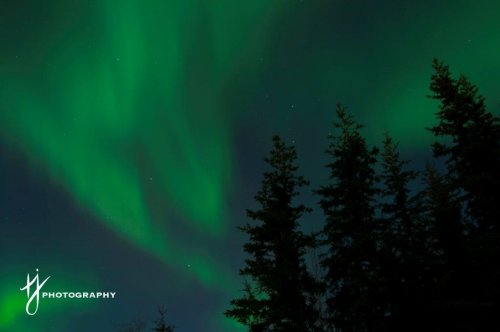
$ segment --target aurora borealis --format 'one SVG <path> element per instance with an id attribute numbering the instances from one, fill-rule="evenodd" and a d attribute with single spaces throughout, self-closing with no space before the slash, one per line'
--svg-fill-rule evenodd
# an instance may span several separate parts
<path id="1" fill-rule="evenodd" d="M 222 316 L 229 300 L 241 287 L 238 269 L 241 265 L 243 237 L 235 228 L 245 222 L 244 209 L 250 206 L 264 166 L 261 161 L 270 146 L 272 134 L 277 133 L 297 145 L 303 173 L 315 184 L 326 175 L 315 173 L 315 164 L 321 163 L 336 101 L 347 105 L 367 127 L 365 132 L 372 143 L 378 144 L 387 129 L 400 141 L 404 154 L 425 162 L 430 137 L 424 128 L 432 126 L 435 103 L 427 97 L 432 57 L 441 58 L 476 83 L 493 112 L 498 112 L 499 99 L 496 86 L 500 76 L 500 5 L 491 1 L 419 1 L 255 0 L 251 1 L 155 0 L 59 0 L 43 1 L 2 1 L 0 20 L 0 331 L 112 331 L 115 325 L 141 317 L 151 319 L 158 304 L 167 305 L 170 320 L 181 332 L 242 330 Z M 115 302 L 63 302 L 42 306 L 36 317 L 28 317 L 24 311 L 25 299 L 18 289 L 35 268 L 52 277 L 54 288 L 115 288 L 118 294 Z"/>

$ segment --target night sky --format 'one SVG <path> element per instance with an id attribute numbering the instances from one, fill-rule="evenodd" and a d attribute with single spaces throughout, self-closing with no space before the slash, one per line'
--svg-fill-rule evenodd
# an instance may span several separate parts
<path id="1" fill-rule="evenodd" d="M 1 0 L 0 5 L 0 331 L 32 332 L 37 331 L 114 331 L 116 326 L 140 318 L 154 320 L 158 304 L 168 307 L 168 320 L 183 332 L 244 330 L 221 315 L 243 284 L 238 272 L 244 261 L 242 246 L 246 238 L 235 228 L 246 221 L 244 208 L 256 206 L 252 197 L 258 189 L 272 135 L 276 133 L 297 147 L 302 172 L 316 188 L 327 175 L 324 153 L 337 101 L 344 103 L 367 128 L 363 131 L 371 144 L 379 144 L 386 129 L 400 141 L 403 155 L 421 166 L 430 156 L 431 135 L 424 129 L 433 125 L 436 102 L 427 98 L 433 57 L 448 62 L 453 72 L 466 74 L 479 88 L 492 112 L 499 113 L 498 83 L 500 78 L 500 3 L 491 0 L 393 1 L 353 0 L 171 0 L 78 0 L 16 1 Z M 46 290 L 109 290 L 118 292 L 115 300 L 41 300 L 37 315 L 29 316 L 25 313 L 26 295 L 19 290 L 37 267 L 42 276 L 51 276 Z M 317 230 L 321 222 L 318 213 L 305 218 L 305 231 Z M 306 200 L 313 204 L 318 199 L 307 193 Z"/>

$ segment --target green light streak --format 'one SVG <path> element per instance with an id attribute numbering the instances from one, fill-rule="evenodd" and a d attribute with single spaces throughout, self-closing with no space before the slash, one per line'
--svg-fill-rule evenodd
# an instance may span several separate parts
<path id="1" fill-rule="evenodd" d="M 79 206 L 92 212 L 108 227 L 138 246 L 155 255 L 171 266 L 180 268 L 193 261 L 188 273 L 210 288 L 229 289 L 233 282 L 222 263 L 212 259 L 200 245 L 180 242 L 170 231 L 171 225 L 154 217 L 167 207 L 173 207 L 177 215 L 188 221 L 186 225 L 205 237 L 220 238 L 227 231 L 226 204 L 232 181 L 231 113 L 225 109 L 223 96 L 226 85 L 233 71 L 259 41 L 256 35 L 271 18 L 272 8 L 264 1 L 241 3 L 226 1 L 212 7 L 201 1 L 93 1 L 88 17 L 78 17 L 73 21 L 57 16 L 54 24 L 34 32 L 46 43 L 38 43 L 30 49 L 32 59 L 12 60 L 13 74 L 0 77 L 0 126 L 3 139 L 23 152 L 34 167 L 42 166 L 54 181 L 65 189 Z M 27 65 L 34 69 L 31 73 L 20 73 Z M 54 42 L 54 35 L 64 43 Z M 263 27 L 254 29 L 256 22 Z M 253 52 L 261 52 L 262 45 Z"/>

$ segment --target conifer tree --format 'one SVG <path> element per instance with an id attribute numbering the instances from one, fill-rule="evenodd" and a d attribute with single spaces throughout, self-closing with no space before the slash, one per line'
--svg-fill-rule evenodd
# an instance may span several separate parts
<path id="1" fill-rule="evenodd" d="M 427 292 L 428 306 L 434 315 L 434 326 L 440 330 L 460 330 L 469 331 L 462 326 L 464 316 L 459 307 L 466 308 L 468 302 L 477 287 L 474 280 L 471 276 L 478 271 L 471 271 L 470 260 L 466 253 L 467 249 L 466 245 L 461 200 L 449 176 L 440 174 L 434 166 L 428 165 L 424 174 L 425 186 L 425 198 L 424 207 L 429 228 L 429 246 L 434 254 L 432 264 L 428 265 L 429 273 L 436 282 L 428 288 L 435 287 Z M 464 310 L 470 313 L 469 309 Z"/>
<path id="2" fill-rule="evenodd" d="M 419 209 L 418 198 L 410 195 L 409 183 L 416 179 L 417 173 L 405 169 L 409 161 L 401 159 L 398 149 L 398 144 L 394 142 L 390 135 L 386 132 L 383 144 L 383 149 L 381 154 L 382 170 L 380 178 L 383 186 L 381 193 L 382 202 L 381 203 L 381 210 L 384 221 L 386 221 L 388 227 L 394 230 L 395 235 L 403 236 L 412 233 L 415 223 L 415 219 Z"/>
<path id="3" fill-rule="evenodd" d="M 485 99 L 478 92 L 478 88 L 462 75 L 457 78 L 453 78 L 448 66 L 436 60 L 433 65 L 435 71 L 431 80 L 432 97 L 440 102 L 437 114 L 438 124 L 430 130 L 440 140 L 433 145 L 435 157 L 445 157 L 448 172 L 446 181 L 451 185 L 455 195 L 459 196 L 464 206 L 469 227 L 465 248 L 468 259 L 461 265 L 468 264 L 462 271 L 475 271 L 462 277 L 462 294 L 467 297 L 468 303 L 476 302 L 467 312 L 486 312 L 496 305 L 496 310 L 500 310 L 500 258 L 500 210 L 498 206 L 500 198 L 500 119 L 486 110 Z"/>
<path id="4" fill-rule="evenodd" d="M 381 163 L 382 169 L 380 178 L 382 186 L 380 207 L 381 215 L 379 226 L 379 243 L 381 271 L 381 279 L 385 284 L 383 288 L 386 292 L 388 329 L 395 331 L 404 330 L 408 331 L 417 329 L 417 324 L 407 324 L 417 316 L 421 316 L 422 299 L 424 283 L 424 264 L 427 254 L 427 247 L 425 241 L 425 231 L 422 221 L 420 195 L 411 195 L 409 187 L 411 181 L 415 180 L 417 172 L 406 170 L 408 162 L 401 159 L 398 149 L 398 145 L 386 132 L 381 155 Z"/>
<path id="5" fill-rule="evenodd" d="M 437 114 L 438 124 L 430 129 L 437 138 L 445 138 L 447 142 L 436 142 L 433 147 L 434 155 L 438 157 L 445 157 L 449 174 L 455 187 L 463 192 L 467 210 L 482 231 L 499 230 L 500 222 L 500 210 L 497 205 L 500 200 L 500 141 L 500 125 L 499 118 L 486 110 L 484 97 L 479 94 L 477 88 L 463 74 L 457 79 L 453 78 L 448 66 L 434 59 L 433 66 L 435 72 L 431 78 L 431 84 L 432 98 L 437 99 L 440 103 Z"/>
<path id="6" fill-rule="evenodd" d="M 273 139 L 273 149 L 269 158 L 265 159 L 271 170 L 264 173 L 261 190 L 254 196 L 260 207 L 254 210 L 247 210 L 247 215 L 253 221 L 240 228 L 250 236 L 249 242 L 244 245 L 244 250 L 250 257 L 245 261 L 246 265 L 239 273 L 250 280 L 245 281 L 244 297 L 231 301 L 231 307 L 225 314 L 248 326 L 250 331 L 274 331 L 299 332 L 314 331 L 318 319 L 313 300 L 318 285 L 307 270 L 304 258 L 308 246 L 312 245 L 312 237 L 304 235 L 298 228 L 300 219 L 309 209 L 301 204 L 295 205 L 295 200 L 299 193 L 300 188 L 308 184 L 304 178 L 296 174 L 298 168 L 295 164 L 297 156 L 294 146 L 288 146 L 276 135 Z"/>
<path id="7" fill-rule="evenodd" d="M 464 228 L 462 220 L 462 211 L 460 200 L 455 191 L 447 176 L 441 175 L 434 166 L 428 165 L 426 169 L 424 180 L 426 185 L 425 192 L 425 209 L 427 213 L 428 223 L 431 228 L 432 236 L 430 237 L 434 243 L 430 244 L 434 249 L 434 251 L 440 255 L 450 270 L 457 271 L 464 262 Z"/>
<path id="8" fill-rule="evenodd" d="M 377 149 L 369 147 L 360 133 L 361 125 L 357 124 L 344 107 L 338 104 L 336 113 L 339 121 L 334 124 L 335 134 L 331 136 L 331 142 L 327 152 L 332 161 L 327 166 L 330 172 L 330 183 L 317 191 L 321 198 L 320 203 L 326 218 L 326 223 L 323 230 L 324 242 L 328 251 L 321 262 L 326 271 L 325 280 L 328 289 L 327 303 L 334 327 L 336 331 L 376 331 L 384 313 L 380 298 L 379 271 L 376 252 L 374 202 L 376 177 L 374 167 L 376 161 Z"/>
<path id="9" fill-rule="evenodd" d="M 174 332 L 175 328 L 176 327 L 172 325 L 168 325 L 166 322 L 166 316 L 167 310 L 163 307 L 159 307 L 158 310 L 159 317 L 154 322 L 154 327 L 151 329 L 156 332 Z"/>

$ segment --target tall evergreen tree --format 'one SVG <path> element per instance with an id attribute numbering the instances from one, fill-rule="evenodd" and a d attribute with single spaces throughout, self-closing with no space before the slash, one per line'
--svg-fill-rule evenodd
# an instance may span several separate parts
<path id="1" fill-rule="evenodd" d="M 376 178 L 374 167 L 376 160 L 377 148 L 370 149 L 360 133 L 361 125 L 357 124 L 344 107 L 338 104 L 336 113 L 339 121 L 334 124 L 335 134 L 331 136 L 331 141 L 327 154 L 333 159 L 327 166 L 330 172 L 330 183 L 317 191 L 321 198 L 320 203 L 326 217 L 326 223 L 323 230 L 324 242 L 328 250 L 321 263 L 326 270 L 325 281 L 328 288 L 327 303 L 335 331 L 377 331 L 385 309 L 381 305 L 380 297 L 379 272 L 376 254 L 374 199 L 376 193 L 375 184 Z"/>
<path id="2" fill-rule="evenodd" d="M 437 138 L 446 138 L 448 143 L 436 142 L 433 147 L 435 157 L 445 157 L 448 168 L 448 172 L 456 188 L 463 191 L 467 210 L 482 231 L 494 229 L 498 231 L 500 226 L 500 210 L 497 205 L 500 200 L 500 141 L 500 125 L 499 118 L 486 110 L 484 98 L 478 93 L 478 89 L 463 74 L 457 79 L 453 78 L 448 66 L 434 59 L 433 66 L 435 72 L 432 76 L 431 83 L 432 98 L 437 99 L 440 103 L 437 114 L 438 124 L 430 129 Z"/>
<path id="3" fill-rule="evenodd" d="M 312 243 L 312 237 L 304 235 L 299 229 L 299 220 L 309 209 L 301 204 L 295 206 L 294 199 L 298 196 L 300 188 L 308 184 L 304 178 L 296 174 L 298 168 L 295 164 L 297 156 L 294 146 L 287 146 L 277 135 L 273 139 L 273 149 L 269 158 L 265 159 L 272 169 L 264 173 L 262 187 L 255 197 L 260 207 L 255 210 L 247 210 L 247 215 L 252 221 L 240 229 L 249 235 L 250 239 L 243 248 L 250 256 L 240 274 L 250 279 L 245 285 L 244 296 L 231 301 L 231 308 L 225 314 L 248 326 L 251 331 L 277 331 L 298 332 L 313 331 L 318 318 L 313 301 L 317 286 L 316 282 L 307 271 L 304 257 L 306 250 Z"/>
<path id="4" fill-rule="evenodd" d="M 440 174 L 434 166 L 427 166 L 424 178 L 426 186 L 425 191 L 425 209 L 430 230 L 430 245 L 436 254 L 434 262 L 429 269 L 436 282 L 434 295 L 429 297 L 428 305 L 434 316 L 434 325 L 438 331 L 446 330 L 465 331 L 474 331 L 478 329 L 477 314 L 474 318 L 474 312 L 479 308 L 474 302 L 478 289 L 477 281 L 474 276 L 479 270 L 471 270 L 471 257 L 467 253 L 468 245 L 466 241 L 461 200 L 449 176 Z M 472 329 L 467 327 L 468 322 L 473 324 Z"/>
<path id="5" fill-rule="evenodd" d="M 472 225 L 467 241 L 468 263 L 467 271 L 473 270 L 474 274 L 468 275 L 468 280 L 463 282 L 469 286 L 461 293 L 469 293 L 470 301 L 476 301 L 475 312 L 485 312 L 496 306 L 496 310 L 500 310 L 500 238 L 500 210 L 498 206 L 500 198 L 500 119 L 486 110 L 484 98 L 478 93 L 478 89 L 463 75 L 453 78 L 448 66 L 436 60 L 432 63 L 435 71 L 432 77 L 431 87 L 432 97 L 439 101 L 438 124 L 431 129 L 435 136 L 442 139 L 433 145 L 435 157 L 446 157 L 448 180 L 465 205 L 467 219 Z"/>
<path id="6" fill-rule="evenodd" d="M 422 314 L 424 303 L 425 273 L 425 262 L 428 255 L 425 240 L 425 228 L 422 221 L 420 195 L 411 195 L 409 187 L 411 181 L 415 180 L 417 172 L 406 170 L 407 161 L 401 159 L 397 145 L 386 132 L 381 157 L 381 164 L 382 168 L 380 179 L 382 184 L 380 208 L 381 215 L 379 225 L 379 251 L 382 279 L 386 283 L 383 288 L 386 292 L 388 329 L 395 331 L 407 330 L 405 331 L 418 330 L 420 324 L 410 323 L 415 317 L 419 316 L 418 322 L 423 323 Z"/>
<path id="7" fill-rule="evenodd" d="M 403 237 L 408 234 L 412 233 L 415 227 L 415 220 L 420 209 L 418 196 L 411 196 L 409 186 L 410 182 L 416 179 L 417 172 L 406 170 L 406 166 L 409 162 L 401 159 L 398 149 L 398 144 L 394 142 L 390 135 L 386 132 L 383 144 L 383 149 L 381 155 L 381 161 L 382 169 L 380 178 L 383 188 L 381 192 L 381 208 L 382 216 L 388 227 L 392 229 L 394 234 Z"/>
<path id="8" fill-rule="evenodd" d="M 428 237 L 434 242 L 430 245 L 441 258 L 447 269 L 455 272 L 461 269 L 464 264 L 465 255 L 464 228 L 460 200 L 448 177 L 440 174 L 434 166 L 428 165 L 424 174 L 425 186 L 425 209 L 432 236 Z"/>

